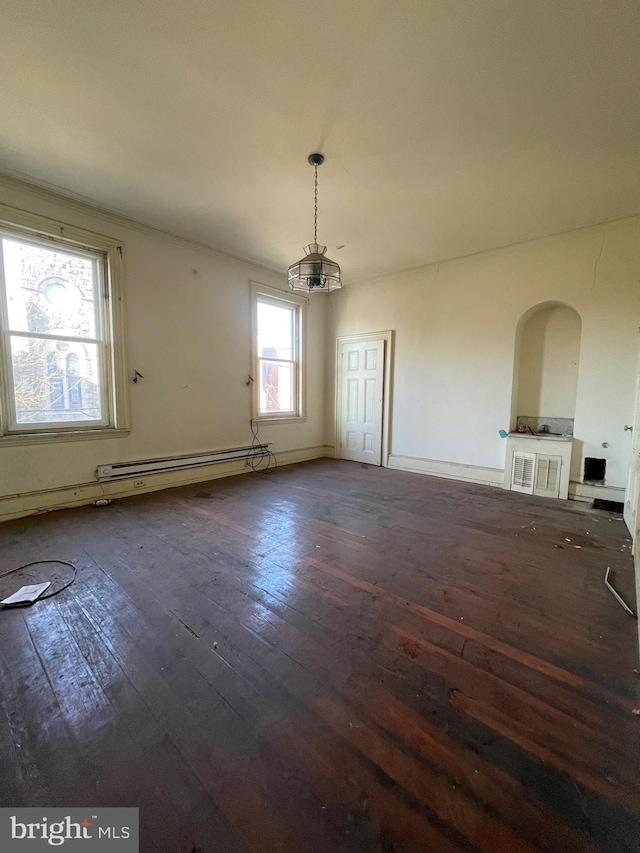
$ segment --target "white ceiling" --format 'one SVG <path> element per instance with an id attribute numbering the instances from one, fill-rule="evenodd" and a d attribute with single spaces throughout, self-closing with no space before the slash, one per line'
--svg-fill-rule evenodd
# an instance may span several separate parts
<path id="1" fill-rule="evenodd" d="M 235 254 L 284 270 L 312 239 L 312 169 L 305 160 L 311 151 L 321 150 L 319 237 L 340 264 L 347 282 L 636 213 L 640 208 L 640 3 L 632 0 L 279 0 L 3 0 L 0 33 L 0 169 L 51 184 L 134 218 Z"/>

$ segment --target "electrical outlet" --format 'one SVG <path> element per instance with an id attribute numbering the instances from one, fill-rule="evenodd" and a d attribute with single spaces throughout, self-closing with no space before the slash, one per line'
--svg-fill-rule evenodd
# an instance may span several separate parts
<path id="1" fill-rule="evenodd" d="M 145 480 L 143 479 L 137 479 L 139 480 L 134 480 L 133 487 L 136 488 L 140 488 L 145 486 Z"/>

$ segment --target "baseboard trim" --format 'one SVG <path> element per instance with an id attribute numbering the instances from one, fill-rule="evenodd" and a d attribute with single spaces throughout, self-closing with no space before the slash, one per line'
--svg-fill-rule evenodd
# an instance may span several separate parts
<path id="1" fill-rule="evenodd" d="M 333 455 L 333 448 L 325 445 L 299 449 L 295 450 L 283 451 L 276 453 L 277 462 L 279 466 L 314 460 L 314 459 L 327 457 Z"/>
<path id="2" fill-rule="evenodd" d="M 602 485 L 590 485 L 574 481 L 570 481 L 569 488 L 569 499 L 584 502 L 590 502 L 596 499 L 601 499 L 615 502 L 624 503 L 625 497 L 625 489 L 621 487 L 617 487 Z"/>
<path id="3" fill-rule="evenodd" d="M 422 458 L 391 454 L 388 459 L 388 467 L 393 469 L 474 483 L 482 485 L 504 487 L 504 470 L 485 467 Z"/>
<path id="4" fill-rule="evenodd" d="M 56 510 L 71 508 L 91 504 L 100 499 L 114 500 L 174 487 L 252 472 L 243 459 L 238 461 L 207 465 L 197 468 L 172 471 L 144 476 L 145 485 L 134 489 L 133 482 L 142 478 L 133 477 L 111 482 L 91 482 L 60 488 L 0 497 L 0 522 Z M 275 454 L 278 466 L 293 464 L 333 455 L 333 447 L 317 446 L 279 452 Z"/>

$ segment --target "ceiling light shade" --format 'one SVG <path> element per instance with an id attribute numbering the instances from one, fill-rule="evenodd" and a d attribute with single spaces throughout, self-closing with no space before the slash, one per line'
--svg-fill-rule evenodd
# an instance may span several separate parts
<path id="1" fill-rule="evenodd" d="M 325 257 L 326 247 L 313 243 L 304 248 L 307 253 L 303 259 L 291 265 L 288 269 L 289 286 L 293 290 L 310 292 L 315 291 L 330 291 L 342 288 L 340 267 L 337 263 Z"/>
<path id="2" fill-rule="evenodd" d="M 317 239 L 317 200 L 318 196 L 317 169 L 325 160 L 322 154 L 317 153 L 309 155 L 308 162 L 315 168 L 314 199 L 314 242 L 305 247 L 306 256 L 292 265 L 288 269 L 288 280 L 289 286 L 293 291 L 316 292 L 326 292 L 342 288 L 340 266 L 325 256 L 326 247 L 318 244 Z"/>

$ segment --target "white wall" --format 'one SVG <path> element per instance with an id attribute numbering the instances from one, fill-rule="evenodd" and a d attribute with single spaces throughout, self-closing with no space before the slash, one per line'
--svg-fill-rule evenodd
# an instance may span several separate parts
<path id="1" fill-rule="evenodd" d="M 577 389 L 581 330 L 580 316 L 572 309 L 561 306 L 553 306 L 536 311 L 524 323 L 521 333 L 517 414 L 525 416 L 538 416 L 550 418 L 574 418 Z"/>
<path id="2" fill-rule="evenodd" d="M 129 437 L 22 446 L 0 446 L 0 497 L 95 482 L 95 468 L 99 464 L 201 452 L 250 444 L 251 391 L 245 384 L 250 368 L 250 280 L 286 289 L 285 276 L 166 235 L 5 178 L 0 178 L 0 202 L 124 241 L 125 280 L 124 285 L 126 351 L 128 367 L 138 369 L 145 377 L 136 384 L 129 383 L 132 428 Z M 273 442 L 275 452 L 321 447 L 324 443 L 323 401 L 324 373 L 325 302 L 312 302 L 308 314 L 307 380 L 307 422 L 261 427 L 260 440 Z"/>
<path id="3" fill-rule="evenodd" d="M 510 425 L 516 327 L 524 312 L 543 302 L 560 302 L 575 308 L 582 320 L 582 333 L 575 417 L 576 450 L 573 476 L 582 470 L 582 456 L 607 457 L 607 484 L 626 487 L 631 438 L 622 428 L 632 417 L 640 322 L 640 217 L 633 218 L 427 267 L 347 287 L 329 297 L 328 356 L 332 356 L 335 336 L 396 329 L 395 359 L 392 394 L 391 454 L 422 460 L 436 460 L 492 469 L 503 469 L 506 443 L 497 433 Z M 333 393 L 328 393 L 327 428 L 332 429 Z"/>
<path id="4" fill-rule="evenodd" d="M 573 477 L 580 475 L 583 455 L 607 457 L 607 484 L 625 487 L 631 438 L 622 425 L 631 422 L 640 325 L 640 217 L 358 284 L 349 284 L 328 298 L 310 300 L 307 361 L 308 415 L 306 423 L 263 427 L 260 438 L 273 442 L 277 452 L 320 448 L 333 442 L 333 391 L 335 336 L 394 328 L 396 332 L 390 444 L 391 454 L 502 470 L 506 445 L 496 431 L 509 428 L 516 328 L 521 315 L 542 302 L 562 302 L 576 309 L 582 320 L 582 333 L 575 417 L 577 448 Z M 125 244 L 125 303 L 127 364 L 144 374 L 144 380 L 129 386 L 133 429 L 128 437 L 14 447 L 0 445 L 0 497 L 94 482 L 97 464 L 206 451 L 249 443 L 250 392 L 245 383 L 250 365 L 250 280 L 285 288 L 284 276 L 191 244 L 2 177 L 0 181 L 0 202 L 120 239 Z"/>

